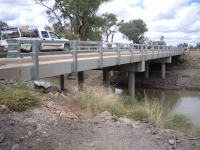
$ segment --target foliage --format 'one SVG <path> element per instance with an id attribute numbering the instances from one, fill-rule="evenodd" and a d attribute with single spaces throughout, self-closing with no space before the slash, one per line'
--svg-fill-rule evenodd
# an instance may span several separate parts
<path id="1" fill-rule="evenodd" d="M 11 110 L 16 111 L 22 111 L 32 106 L 39 104 L 39 99 L 34 96 L 33 95 L 30 91 L 26 90 L 24 90 L 16 88 L 7 88 L 0 85 L 0 105 L 4 104 L 5 105 Z"/>
<path id="2" fill-rule="evenodd" d="M 81 40 L 86 40 L 89 38 L 87 34 L 91 33 L 92 28 L 91 27 L 90 20 L 97 14 L 95 14 L 99 8 L 101 4 L 108 2 L 112 0 L 74 0 L 55 0 L 55 5 L 51 8 L 46 5 L 45 4 L 45 0 L 34 0 L 36 3 L 48 8 L 47 15 L 48 13 L 51 22 L 54 22 L 54 24 L 57 30 L 59 29 L 62 32 L 67 29 L 71 28 L 71 32 L 74 34 L 79 34 Z"/>
<path id="3" fill-rule="evenodd" d="M 108 39 L 111 34 L 114 35 L 114 34 L 118 28 L 119 26 L 123 21 L 123 20 L 120 22 L 118 22 L 118 19 L 117 19 L 115 14 L 109 13 L 105 12 L 107 13 L 105 13 L 102 15 L 104 22 L 103 26 L 102 24 L 102 29 L 103 35 L 104 33 L 106 37 L 106 41 L 110 41 Z M 111 41 L 112 42 L 113 40 L 113 35 Z"/>
<path id="4" fill-rule="evenodd" d="M 124 23 L 121 24 L 119 28 L 119 31 L 123 34 L 124 38 L 128 38 L 126 39 L 131 40 L 134 42 L 132 43 L 137 43 L 137 44 L 142 43 L 146 40 L 145 39 L 144 35 L 146 31 L 147 33 L 148 29 L 144 21 L 140 19 L 135 19 L 137 20 L 132 20 L 128 22 Z"/>
<path id="5" fill-rule="evenodd" d="M 189 120 L 189 116 L 186 114 L 181 113 L 177 112 L 175 113 L 174 113 L 170 115 L 165 119 L 164 123 L 164 127 L 166 128 L 175 129 L 177 130 L 186 132 L 192 129 L 193 126 L 190 119 Z"/>
<path id="6" fill-rule="evenodd" d="M 189 63 L 189 60 L 185 58 L 180 58 L 179 61 L 179 63 L 184 64 L 185 63 Z"/>

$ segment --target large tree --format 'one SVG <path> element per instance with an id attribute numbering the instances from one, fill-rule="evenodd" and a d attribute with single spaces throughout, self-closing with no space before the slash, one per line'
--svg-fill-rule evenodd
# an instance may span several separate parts
<path id="1" fill-rule="evenodd" d="M 123 35 L 123 37 L 129 40 L 130 40 L 134 41 L 132 42 L 138 44 L 140 43 L 143 43 L 145 40 L 144 33 L 148 31 L 148 29 L 144 21 L 140 19 L 135 19 L 137 20 L 132 20 L 128 22 L 124 23 L 123 22 L 119 28 L 119 30 Z"/>
<path id="2" fill-rule="evenodd" d="M 2 35 L 1 30 L 8 27 L 8 24 L 6 22 L 0 21 L 0 40 L 1 38 L 1 33 Z"/>
<path id="3" fill-rule="evenodd" d="M 75 34 L 79 34 L 82 41 L 88 39 L 88 37 L 86 37 L 86 30 L 87 26 L 89 26 L 87 21 L 94 17 L 101 4 L 111 1 L 113 0 L 55 0 L 55 4 L 52 8 L 46 5 L 45 2 L 47 0 L 33 0 L 37 3 L 49 9 L 48 10 L 47 12 L 49 16 L 51 21 L 53 21 L 59 25 L 61 30 L 64 31 L 66 23 L 70 23 L 71 31 L 72 32 Z"/>

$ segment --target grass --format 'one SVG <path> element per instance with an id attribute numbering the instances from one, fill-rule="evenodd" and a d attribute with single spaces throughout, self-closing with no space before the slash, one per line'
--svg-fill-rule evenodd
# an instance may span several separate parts
<path id="1" fill-rule="evenodd" d="M 189 75 L 185 74 L 184 74 L 180 77 L 189 77 Z"/>
<path id="2" fill-rule="evenodd" d="M 139 102 L 136 98 L 132 98 L 127 96 L 120 96 L 110 92 L 109 90 L 103 87 L 99 86 L 84 86 L 87 87 L 82 90 L 82 91 L 77 93 L 76 96 L 77 96 L 79 101 L 79 105 L 82 109 L 86 110 L 89 117 L 93 117 L 98 114 L 104 111 L 107 111 L 111 113 L 111 115 L 115 115 L 119 117 L 123 116 L 124 117 L 130 118 L 136 120 L 140 120 L 144 118 L 146 118 L 150 121 L 156 123 L 156 124 L 165 128 L 168 128 L 182 131 L 187 133 L 191 133 L 200 134 L 200 127 L 196 127 L 192 124 L 190 119 L 189 118 L 186 114 L 178 113 L 177 112 L 167 116 L 167 110 L 165 110 L 162 106 L 162 102 L 157 99 L 152 98 L 150 99 L 146 96 Z"/>
<path id="3" fill-rule="evenodd" d="M 0 105 L 6 105 L 10 110 L 15 111 L 23 111 L 32 106 L 36 105 L 40 103 L 40 100 L 33 95 L 30 91 L 25 88 L 26 86 L 23 84 L 17 85 L 19 86 L 7 87 L 3 87 L 0 83 Z"/>
<path id="4" fill-rule="evenodd" d="M 115 115 L 119 117 L 123 116 L 137 120 L 139 120 L 145 118 L 149 119 L 149 120 L 154 122 L 159 123 L 162 117 L 163 112 L 161 108 L 161 103 L 157 102 L 159 101 L 150 100 L 146 97 L 140 102 L 139 103 L 137 99 L 126 96 L 120 96 L 110 92 L 110 91 L 103 87 L 97 86 L 85 86 L 88 87 L 82 90 L 78 95 L 79 103 L 82 108 L 86 110 L 91 117 L 96 115 L 104 111 L 108 111 L 113 115 Z"/>
<path id="5" fill-rule="evenodd" d="M 189 62 L 189 60 L 184 58 L 180 58 L 179 61 L 180 64 L 184 64 L 184 63 L 188 64 Z"/>

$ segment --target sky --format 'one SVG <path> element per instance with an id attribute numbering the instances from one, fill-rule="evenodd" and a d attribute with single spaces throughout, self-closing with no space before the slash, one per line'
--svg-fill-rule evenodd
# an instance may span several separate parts
<path id="1" fill-rule="evenodd" d="M 121 18 L 127 22 L 134 19 L 141 19 L 147 24 L 148 31 L 145 35 L 150 39 L 154 41 L 159 41 L 161 36 L 164 36 L 164 41 L 169 45 L 177 45 L 185 42 L 191 45 L 196 45 L 196 43 L 200 43 L 200 0 L 112 0 L 114 1 L 102 5 L 96 15 L 101 15 L 106 12 L 115 14 L 120 22 Z M 22 25 L 29 25 L 30 28 L 34 28 L 36 26 L 42 28 L 46 25 L 50 25 L 46 12 L 46 8 L 36 4 L 34 4 L 32 0 L 0 0 L 0 21 L 6 22 L 9 26 L 18 27 Z M 114 36 L 114 42 L 128 42 L 122 38 L 122 34 L 118 33 Z M 50 0 L 49 5 L 53 4 L 54 0 Z"/>

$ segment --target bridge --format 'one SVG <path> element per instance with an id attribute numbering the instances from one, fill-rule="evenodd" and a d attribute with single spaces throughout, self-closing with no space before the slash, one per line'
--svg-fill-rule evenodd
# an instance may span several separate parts
<path id="1" fill-rule="evenodd" d="M 10 58 L 0 58 L 0 79 L 9 79 L 14 78 L 28 81 L 29 80 L 37 80 L 43 78 L 55 76 L 59 76 L 60 85 L 60 89 L 64 90 L 64 74 L 73 73 L 78 73 L 78 82 L 81 88 L 84 81 L 84 71 L 88 70 L 97 69 L 103 69 L 103 77 L 105 82 L 108 87 L 110 83 L 109 79 L 110 75 L 110 71 L 124 71 L 128 72 L 129 95 L 134 97 L 135 93 L 135 72 L 145 72 L 145 77 L 149 77 L 149 63 L 155 62 L 157 63 L 161 63 L 161 77 L 165 79 L 165 63 L 172 63 L 172 57 L 180 57 L 183 53 L 183 48 L 170 46 L 156 45 L 135 44 L 127 43 L 115 43 L 92 41 L 54 41 L 32 40 L 7 40 L 9 53 L 7 53 L 7 57 L 12 57 Z M 40 52 L 39 47 L 41 43 L 49 43 L 47 42 L 58 43 L 67 43 L 71 45 L 71 50 L 69 51 Z M 32 45 L 32 51 L 28 53 L 22 53 L 20 49 L 20 45 L 25 43 Z M 108 48 L 106 45 L 108 44 L 112 46 Z"/>

